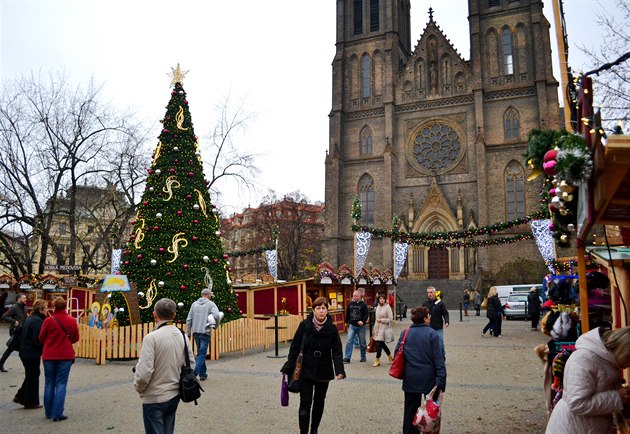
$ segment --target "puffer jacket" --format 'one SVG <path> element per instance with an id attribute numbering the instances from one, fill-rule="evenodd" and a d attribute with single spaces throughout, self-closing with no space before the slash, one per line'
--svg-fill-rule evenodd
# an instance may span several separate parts
<path id="1" fill-rule="evenodd" d="M 386 341 L 385 336 L 386 330 L 391 327 L 391 323 L 393 319 L 392 311 L 388 303 L 383 305 L 379 305 L 376 307 L 375 318 L 375 323 L 373 327 L 372 334 L 375 341 Z M 378 322 L 379 319 L 382 322 Z"/>
<path id="2" fill-rule="evenodd" d="M 618 390 L 621 385 L 620 367 L 602 341 L 599 327 L 579 337 L 576 342 L 576 351 L 572 353 L 565 365 L 563 380 L 564 389 L 562 398 L 557 403 L 548 422 L 546 430 L 546 434 L 616 433 L 613 427 L 612 414 L 623 410 L 623 404 Z"/>
<path id="3" fill-rule="evenodd" d="M 286 362 L 280 371 L 290 376 L 293 372 L 303 339 L 305 339 L 302 368 L 302 378 L 318 381 L 324 381 L 333 380 L 337 374 L 346 374 L 343 363 L 342 346 L 338 330 L 330 315 L 319 332 L 315 329 L 313 322 L 313 313 L 301 322 L 294 336 Z"/>

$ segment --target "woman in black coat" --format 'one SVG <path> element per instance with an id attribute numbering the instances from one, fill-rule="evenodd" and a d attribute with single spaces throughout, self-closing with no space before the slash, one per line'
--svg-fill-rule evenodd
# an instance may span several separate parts
<path id="1" fill-rule="evenodd" d="M 424 306 L 419 306 L 411 309 L 411 319 L 413 323 L 410 327 L 404 345 L 404 350 L 405 367 L 402 387 L 404 394 L 403 434 L 411 434 L 418 433 L 418 429 L 414 427 L 412 423 L 418 408 L 421 404 L 423 395 L 427 395 L 436 385 L 439 392 L 444 392 L 447 374 L 442 349 L 441 338 L 429 325 L 429 310 Z M 399 351 L 401 343 L 406 331 L 402 331 L 395 352 Z"/>
<path id="2" fill-rule="evenodd" d="M 532 287 L 528 296 L 527 300 L 528 312 L 531 316 L 531 330 L 536 331 L 540 319 L 541 311 L 541 301 L 538 295 L 536 287 Z"/>
<path id="3" fill-rule="evenodd" d="M 501 337 L 501 325 L 503 313 L 503 308 L 499 297 L 497 293 L 496 287 L 491 287 L 488 294 L 487 313 L 487 317 L 489 321 L 482 331 L 482 338 L 488 330 L 488 329 L 492 329 L 492 334 L 496 337 Z"/>
<path id="4" fill-rule="evenodd" d="M 40 366 L 43 346 L 39 341 L 39 335 L 43 322 L 46 317 L 47 309 L 46 301 L 41 299 L 34 302 L 32 312 L 25 322 L 21 335 L 21 341 L 19 353 L 22 363 L 25 369 L 25 378 L 22 385 L 15 396 L 13 401 L 22 405 L 27 409 L 33 409 L 42 408 L 39 398 L 39 388 Z"/>
<path id="5" fill-rule="evenodd" d="M 296 361 L 304 339 L 299 412 L 299 421 L 300 433 L 305 434 L 309 433 L 309 422 L 311 427 L 311 432 L 316 434 L 323 414 L 326 395 L 330 379 L 341 380 L 345 378 L 342 350 L 342 346 L 338 330 L 328 313 L 328 300 L 324 297 L 319 297 L 313 303 L 313 311 L 305 320 L 301 322 L 294 336 L 287 360 L 280 371 L 291 376 L 295 368 Z"/>

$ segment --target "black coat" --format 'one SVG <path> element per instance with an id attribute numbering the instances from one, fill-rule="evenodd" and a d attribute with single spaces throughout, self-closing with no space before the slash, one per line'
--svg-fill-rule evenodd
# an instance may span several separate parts
<path id="1" fill-rule="evenodd" d="M 21 343 L 19 353 L 21 359 L 39 359 L 42 355 L 43 346 L 39 340 L 39 335 L 45 316 L 38 311 L 34 311 L 27 319 L 22 329 L 21 336 Z"/>
<path id="2" fill-rule="evenodd" d="M 496 295 L 488 299 L 487 314 L 487 318 L 492 319 L 500 319 L 503 313 L 503 308 L 501 304 L 500 298 Z"/>
<path id="3" fill-rule="evenodd" d="M 325 381 L 334 379 L 337 374 L 345 374 L 342 351 L 342 346 L 338 330 L 331 317 L 327 317 L 325 324 L 319 332 L 315 330 L 313 322 L 313 313 L 300 323 L 291 344 L 287 360 L 280 371 L 291 376 L 295 367 L 295 363 L 301 347 L 303 338 L 305 339 L 302 368 L 302 378 L 318 381 Z"/>
<path id="4" fill-rule="evenodd" d="M 26 319 L 26 309 L 25 305 L 16 302 L 2 317 L 3 321 L 11 323 L 10 328 L 10 334 L 12 335 L 15 328 L 15 321 L 18 321 L 19 325 L 23 325 Z"/>
<path id="5" fill-rule="evenodd" d="M 430 325 L 432 329 L 436 330 L 443 329 L 445 323 L 449 323 L 449 314 L 443 300 L 432 300 L 428 299 L 422 304 L 429 310 L 429 314 L 431 315 L 430 321 Z"/>
<path id="6" fill-rule="evenodd" d="M 528 312 L 531 314 L 540 314 L 541 312 L 541 302 L 537 293 L 531 292 L 530 292 L 527 299 L 528 305 Z"/>

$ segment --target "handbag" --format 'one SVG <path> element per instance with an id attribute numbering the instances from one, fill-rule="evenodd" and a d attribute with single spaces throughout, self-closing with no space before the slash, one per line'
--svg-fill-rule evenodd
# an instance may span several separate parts
<path id="1" fill-rule="evenodd" d="M 408 327 L 403 337 L 399 348 L 395 355 L 394 359 L 390 367 L 389 375 L 397 379 L 404 379 L 404 371 L 405 365 L 404 354 L 403 350 L 407 335 L 409 331 Z"/>
<path id="2" fill-rule="evenodd" d="M 294 393 L 299 393 L 301 388 L 301 375 L 303 359 L 303 354 L 304 346 L 306 338 L 303 333 L 300 351 L 297 357 L 293 374 L 289 378 L 287 387 L 289 392 Z"/>
<path id="3" fill-rule="evenodd" d="M 287 379 L 286 373 L 282 375 L 281 390 L 280 400 L 281 402 L 281 406 L 285 407 L 289 405 L 289 395 Z"/>
<path id="4" fill-rule="evenodd" d="M 185 364 L 182 368 L 180 374 L 180 397 L 181 401 L 186 403 L 194 401 L 197 406 L 197 399 L 201 396 L 201 392 L 205 392 L 190 365 L 187 342 L 187 338 L 182 330 L 180 329 L 185 343 L 184 348 Z"/>
<path id="5" fill-rule="evenodd" d="M 389 326 L 385 331 L 385 341 L 386 343 L 390 343 L 394 341 L 394 334 L 393 330 L 391 326 Z"/>
<path id="6" fill-rule="evenodd" d="M 377 344 L 373 336 L 372 336 L 366 348 L 366 352 L 371 353 L 375 353 L 377 350 Z"/>
<path id="7" fill-rule="evenodd" d="M 439 389 L 435 386 L 429 393 L 423 397 L 421 404 L 414 417 L 412 424 L 422 433 L 439 433 L 441 422 L 441 400 L 439 400 Z"/>
<path id="8" fill-rule="evenodd" d="M 483 309 L 487 309 L 488 303 L 488 299 L 489 298 L 485 297 L 480 305 L 480 308 Z"/>

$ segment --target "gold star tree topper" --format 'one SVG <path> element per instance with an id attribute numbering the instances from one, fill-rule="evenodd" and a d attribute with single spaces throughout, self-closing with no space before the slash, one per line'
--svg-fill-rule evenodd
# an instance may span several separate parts
<path id="1" fill-rule="evenodd" d="M 178 62 L 176 69 L 171 67 L 172 72 L 167 74 L 172 79 L 170 85 L 173 86 L 177 83 L 179 83 L 183 84 L 183 80 L 185 79 L 186 75 L 189 71 L 182 71 Z"/>

